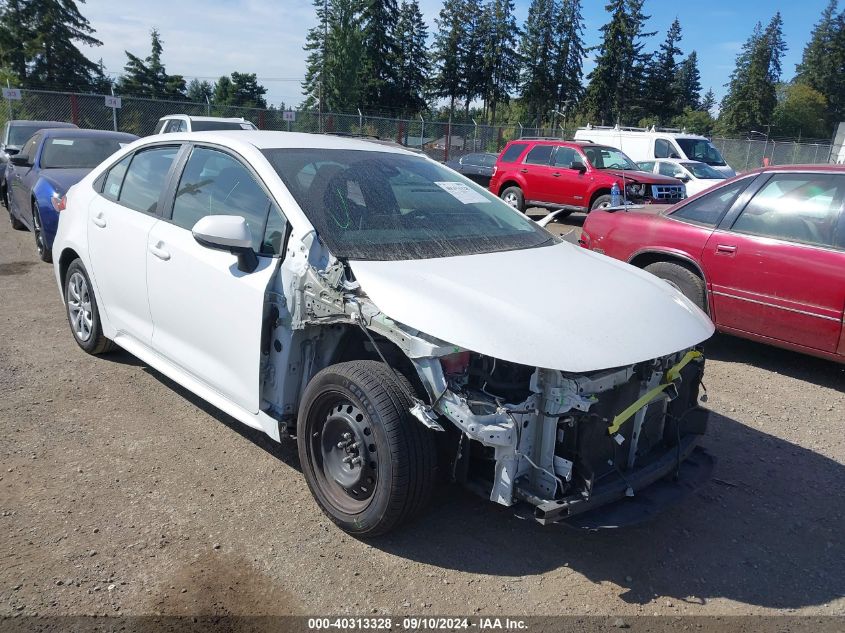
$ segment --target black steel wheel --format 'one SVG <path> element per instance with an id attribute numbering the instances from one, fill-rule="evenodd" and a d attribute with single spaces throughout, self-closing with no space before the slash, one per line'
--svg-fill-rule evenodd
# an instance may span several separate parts
<path id="1" fill-rule="evenodd" d="M 371 537 L 386 533 L 418 512 L 429 499 L 436 475 L 436 458 L 433 433 L 409 415 L 411 386 L 402 376 L 398 377 L 382 363 L 371 361 L 354 361 L 330 366 L 317 374 L 310 382 L 303 396 L 297 423 L 297 440 L 300 459 L 309 488 L 325 514 L 347 532 L 364 537 Z"/>

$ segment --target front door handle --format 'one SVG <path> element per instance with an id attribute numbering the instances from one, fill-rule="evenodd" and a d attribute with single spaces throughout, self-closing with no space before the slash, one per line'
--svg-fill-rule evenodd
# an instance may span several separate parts
<path id="1" fill-rule="evenodd" d="M 158 245 L 150 245 L 149 249 L 151 253 L 160 259 L 167 262 L 170 258 L 170 253 Z"/>
<path id="2" fill-rule="evenodd" d="M 716 253 L 730 255 L 734 255 L 737 249 L 736 245 L 731 245 L 717 244 L 716 249 Z"/>
<path id="3" fill-rule="evenodd" d="M 556 178 L 560 177 L 560 172 L 555 172 L 551 174 L 553 175 L 552 176 Z"/>
<path id="4" fill-rule="evenodd" d="M 526 168 L 522 168 L 524 169 L 520 169 L 520 173 L 528 173 L 529 170 Z"/>
<path id="5" fill-rule="evenodd" d="M 106 220 L 101 212 L 92 218 L 92 222 L 98 227 L 103 228 L 106 226 Z"/>

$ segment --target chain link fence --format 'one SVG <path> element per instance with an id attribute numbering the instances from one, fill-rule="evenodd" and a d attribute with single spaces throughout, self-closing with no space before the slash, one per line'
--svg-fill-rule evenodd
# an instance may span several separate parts
<path id="1" fill-rule="evenodd" d="M 444 161 L 477 152 L 499 153 L 508 141 L 528 137 L 562 138 L 566 136 L 562 127 L 552 128 L 526 127 L 520 124 L 499 126 L 414 119 L 391 118 L 359 114 L 322 113 L 315 111 L 288 111 L 227 106 L 187 101 L 158 100 L 127 97 L 121 99 L 121 108 L 107 108 L 104 95 L 64 93 L 21 89 L 19 100 L 6 100 L 5 107 L 0 107 L 0 125 L 8 119 L 53 120 L 71 122 L 82 128 L 113 129 L 142 136 L 151 134 L 160 118 L 171 113 L 198 116 L 243 117 L 261 129 L 376 137 L 397 142 L 410 148 L 420 150 L 437 160 Z M 729 164 L 739 171 L 760 167 L 768 159 L 768 164 L 827 163 L 831 160 L 832 146 L 830 142 L 804 142 L 715 138 L 713 142 Z"/>

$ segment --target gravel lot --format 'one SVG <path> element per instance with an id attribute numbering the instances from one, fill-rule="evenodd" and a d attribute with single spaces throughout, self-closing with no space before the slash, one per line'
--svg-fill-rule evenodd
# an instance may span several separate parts
<path id="1" fill-rule="evenodd" d="M 393 536 L 365 543 L 340 533 L 317 509 L 302 478 L 293 441 L 277 445 L 208 406 L 126 352 L 94 359 L 78 350 L 68 330 L 51 267 L 37 261 L 32 235 L 10 229 L 0 211 L 0 554 L 0 616 L 15 614 L 436 614 L 782 614 L 845 615 L 845 550 L 841 536 L 845 518 L 845 367 L 724 336 L 711 341 L 705 381 L 713 414 L 705 445 L 718 461 L 713 482 L 644 528 L 584 535 L 562 526 L 541 527 L 514 510 L 499 507 L 454 487 L 442 489 L 426 515 Z M 575 216 L 551 227 L 575 240 L 584 216 Z"/>

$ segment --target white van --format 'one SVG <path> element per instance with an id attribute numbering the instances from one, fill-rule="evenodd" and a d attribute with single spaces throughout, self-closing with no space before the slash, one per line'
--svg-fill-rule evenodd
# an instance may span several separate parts
<path id="1" fill-rule="evenodd" d="M 736 175 L 735 171 L 725 162 L 717 148 L 706 137 L 682 132 L 678 129 L 595 126 L 589 126 L 577 130 L 574 136 L 575 141 L 589 141 L 615 147 L 623 151 L 636 162 L 665 158 L 700 161 L 709 165 L 727 177 Z"/>

